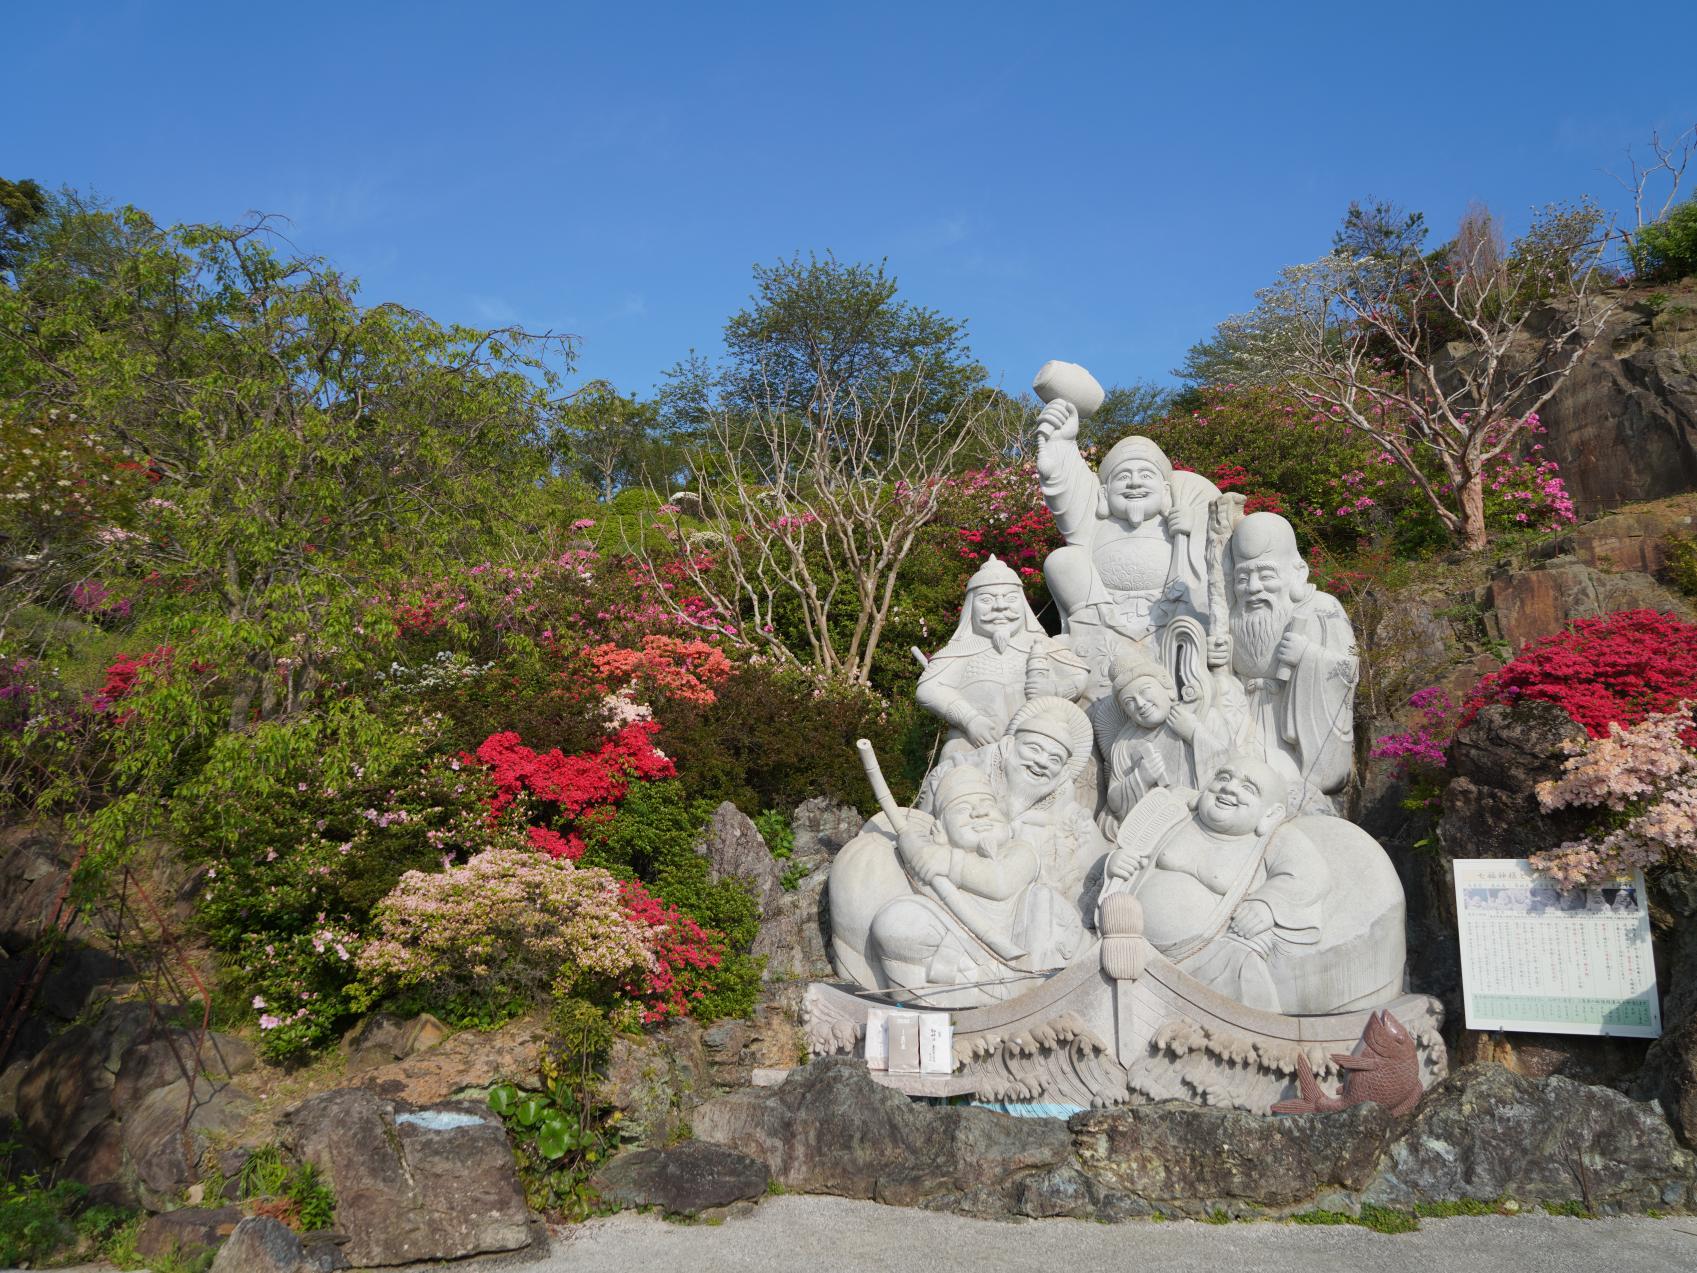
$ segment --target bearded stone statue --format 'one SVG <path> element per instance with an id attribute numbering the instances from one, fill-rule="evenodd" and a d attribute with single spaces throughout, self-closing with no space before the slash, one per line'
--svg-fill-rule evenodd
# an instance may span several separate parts
<path id="1" fill-rule="evenodd" d="M 1253 732 L 1263 755 L 1290 783 L 1292 808 L 1307 812 L 1332 812 L 1330 797 L 1348 784 L 1353 760 L 1353 706 L 1358 666 L 1352 626 L 1340 603 L 1308 582 L 1308 570 L 1289 522 L 1279 515 L 1260 511 L 1244 518 L 1232 532 L 1230 543 L 1231 633 L 1232 667 L 1245 689 Z"/>
<path id="2" fill-rule="evenodd" d="M 1001 737 L 1010 719 L 1023 702 L 1027 665 L 1035 644 L 1046 636 L 1029 604 L 1018 575 L 993 555 L 968 581 L 965 601 L 956 631 L 948 643 L 929 659 L 916 689 L 917 703 L 950 724 L 943 750 L 944 756 L 993 743 Z"/>

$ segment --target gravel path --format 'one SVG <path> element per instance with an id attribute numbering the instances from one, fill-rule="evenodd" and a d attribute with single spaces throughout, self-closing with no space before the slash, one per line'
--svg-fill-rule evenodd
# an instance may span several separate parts
<path id="1" fill-rule="evenodd" d="M 1188 1222 L 1134 1222 L 1112 1226 L 1073 1220 L 997 1223 L 820 1196 L 782 1196 L 765 1200 L 752 1215 L 715 1225 L 681 1225 L 630 1212 L 562 1231 L 548 1260 L 523 1266 L 541 1273 L 669 1273 L 684 1269 L 694 1273 L 788 1273 L 907 1269 L 922 1273 L 983 1273 L 1004 1269 L 1065 1273 L 1141 1269 L 1172 1273 L 1326 1273 L 1422 1273 L 1459 1268 L 1536 1273 L 1658 1273 L 1697 1268 L 1697 1218 L 1652 1219 L 1626 1218 L 1590 1221 L 1537 1215 L 1426 1220 L 1415 1234 L 1382 1235 L 1354 1226 L 1319 1227 L 1265 1222 L 1217 1225 Z"/>

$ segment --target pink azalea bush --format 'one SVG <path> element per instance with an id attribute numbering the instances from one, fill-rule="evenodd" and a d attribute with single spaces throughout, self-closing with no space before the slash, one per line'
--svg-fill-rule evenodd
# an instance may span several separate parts
<path id="1" fill-rule="evenodd" d="M 1670 712 L 1654 713 L 1628 728 L 1612 723 L 1606 736 L 1591 739 L 1564 766 L 1562 777 L 1539 784 L 1537 795 L 1543 809 L 1590 808 L 1602 811 L 1610 825 L 1595 835 L 1534 856 L 1531 862 L 1566 888 L 1603 882 L 1640 868 L 1697 866 L 1697 729 L 1693 723 L 1693 701 L 1687 699 Z"/>
<path id="2" fill-rule="evenodd" d="M 566 859 L 517 848 L 490 848 L 473 856 L 462 865 L 434 873 L 408 871 L 374 911 L 372 935 L 357 957 L 361 1000 L 370 1005 L 388 994 L 417 990 L 438 1002 L 534 1002 L 549 993 L 603 1000 L 626 982 L 651 974 L 658 962 L 645 925 L 627 911 L 619 881 L 604 870 L 578 867 Z"/>

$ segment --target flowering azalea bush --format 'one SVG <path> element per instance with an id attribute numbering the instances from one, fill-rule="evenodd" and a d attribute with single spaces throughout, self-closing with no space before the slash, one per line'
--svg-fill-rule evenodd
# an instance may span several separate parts
<path id="1" fill-rule="evenodd" d="M 1454 731 L 1454 705 L 1441 686 L 1429 686 L 1410 696 L 1408 706 L 1418 714 L 1415 723 L 1406 731 L 1389 733 L 1373 742 L 1371 753 L 1374 758 L 1392 760 L 1392 775 L 1403 780 L 1418 771 L 1442 769 L 1445 763 L 1445 750 Z"/>
<path id="2" fill-rule="evenodd" d="M 1612 724 L 1633 725 L 1654 712 L 1665 711 L 1680 701 L 1697 697 L 1697 627 L 1660 612 L 1641 609 L 1574 621 L 1567 631 L 1528 644 L 1510 664 L 1484 678 L 1464 704 L 1462 724 L 1469 720 L 1487 703 L 1539 699 L 1559 705 L 1594 738 L 1607 738 Z"/>
<path id="3" fill-rule="evenodd" d="M 1562 777 L 1539 784 L 1538 799 L 1545 810 L 1577 807 L 1600 810 L 1606 825 L 1593 836 L 1532 857 L 1534 866 L 1551 874 L 1563 887 L 1600 883 L 1634 871 L 1664 866 L 1697 867 L 1697 726 L 1693 720 L 1693 700 L 1684 700 L 1670 712 L 1654 712 L 1628 727 L 1613 723 L 1605 735 L 1592 738 L 1585 748 L 1566 762 Z"/>
<path id="4" fill-rule="evenodd" d="M 530 1004 L 553 994 L 604 1003 L 624 986 L 652 975 L 661 964 L 653 948 L 650 924 L 633 916 L 618 881 L 606 871 L 584 868 L 519 847 L 491 847 L 442 872 L 407 872 L 374 910 L 368 941 L 357 956 L 360 1002 L 371 1005 L 394 993 L 422 993 L 431 1003 L 468 1005 L 479 1002 Z"/>

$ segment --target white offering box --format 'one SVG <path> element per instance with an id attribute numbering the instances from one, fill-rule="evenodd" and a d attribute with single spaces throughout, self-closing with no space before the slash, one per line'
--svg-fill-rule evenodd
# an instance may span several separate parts
<path id="1" fill-rule="evenodd" d="M 865 1029 L 864 1056 L 869 1069 L 881 1071 L 888 1069 L 888 1018 L 891 1010 L 884 1008 L 870 1008 L 867 1013 Z"/>
<path id="2" fill-rule="evenodd" d="M 887 1068 L 891 1074 L 916 1074 L 921 1072 L 920 1034 L 920 1013 L 907 1011 L 890 1011 L 887 1020 Z"/>
<path id="3" fill-rule="evenodd" d="M 945 1013 L 927 1013 L 920 1018 L 920 1068 L 922 1073 L 947 1075 L 953 1073 L 954 1063 L 952 1043 L 953 1028 L 951 1017 Z"/>

